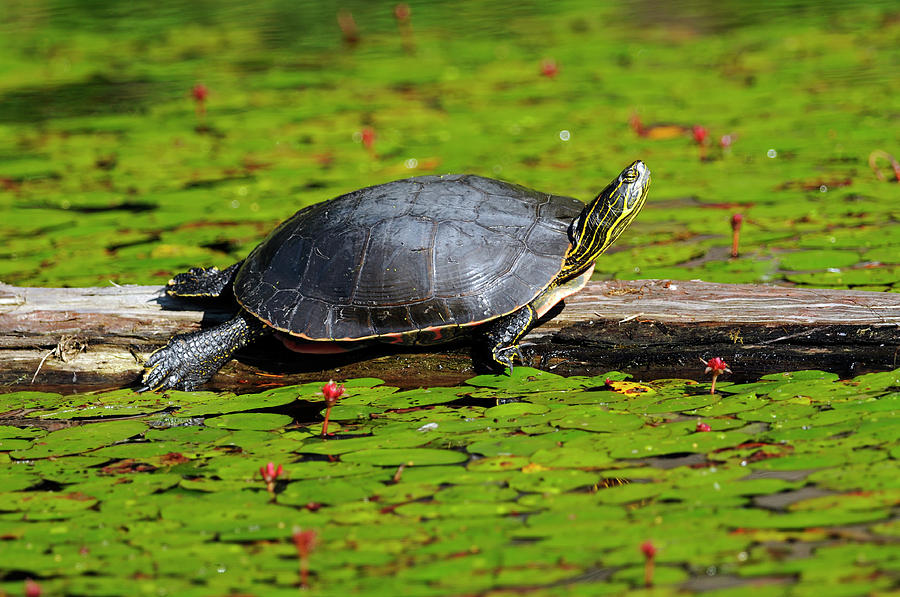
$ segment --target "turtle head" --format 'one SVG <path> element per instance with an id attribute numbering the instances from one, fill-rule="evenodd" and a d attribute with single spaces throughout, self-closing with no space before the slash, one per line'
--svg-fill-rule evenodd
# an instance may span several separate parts
<path id="1" fill-rule="evenodd" d="M 582 272 L 613 243 L 637 215 L 645 203 L 650 182 L 650 171 L 642 161 L 638 160 L 627 167 L 591 202 L 571 224 L 568 231 L 571 247 L 567 253 L 561 275 L 571 277 Z"/>

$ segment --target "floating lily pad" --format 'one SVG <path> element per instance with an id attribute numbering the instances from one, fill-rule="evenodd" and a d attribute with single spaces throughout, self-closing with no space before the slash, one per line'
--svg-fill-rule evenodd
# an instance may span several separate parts
<path id="1" fill-rule="evenodd" d="M 633 414 L 611 412 L 598 407 L 579 406 L 569 409 L 564 417 L 553 419 L 552 423 L 560 428 L 576 429 L 597 432 L 623 432 L 639 428 L 644 425 L 644 419 Z"/>
<path id="2" fill-rule="evenodd" d="M 242 430 L 268 430 L 279 429 L 293 422 L 293 417 L 271 413 L 239 413 L 237 414 L 224 415 L 206 420 L 205 425 L 212 427 L 219 427 L 229 429 Z"/>
<path id="3" fill-rule="evenodd" d="M 812 250 L 785 254 L 780 257 L 780 268 L 787 270 L 811 270 L 848 267 L 860 263 L 860 257 L 858 253 L 851 251 L 829 250 Z"/>
<path id="4" fill-rule="evenodd" d="M 464 462 L 468 459 L 467 455 L 461 452 L 446 450 L 422 448 L 375 448 L 366 450 L 360 450 L 341 456 L 344 462 L 371 464 L 381 466 L 395 466 L 402 465 L 413 466 L 434 465 Z"/>
<path id="5" fill-rule="evenodd" d="M 51 456 L 60 456 L 70 454 L 77 454 L 125 440 L 144 432 L 147 428 L 145 423 L 138 421 L 112 421 L 100 423 L 71 427 L 55 431 L 33 441 L 30 447 L 12 452 L 10 456 L 19 459 L 45 458 Z"/>
<path id="6" fill-rule="evenodd" d="M 473 386 L 500 389 L 510 392 L 522 391 L 526 392 L 531 391 L 564 390 L 583 387 L 585 383 L 583 379 L 575 379 L 567 378 L 545 371 L 528 367 L 517 367 L 508 375 L 482 375 L 470 379 L 465 382 Z"/>

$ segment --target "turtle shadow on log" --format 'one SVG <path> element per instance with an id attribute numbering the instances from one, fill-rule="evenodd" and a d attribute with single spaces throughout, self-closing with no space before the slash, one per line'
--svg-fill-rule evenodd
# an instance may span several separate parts
<path id="1" fill-rule="evenodd" d="M 431 385 L 448 385 L 458 383 L 487 368 L 473 369 L 472 358 L 475 352 L 468 337 L 436 346 L 397 346 L 381 342 L 371 342 L 353 350 L 323 354 L 295 352 L 289 349 L 274 335 L 266 335 L 236 353 L 235 357 L 206 384 L 202 389 L 235 391 L 241 393 L 257 391 L 276 385 L 287 385 L 312 381 L 358 377 L 375 377 L 383 379 L 389 384 L 407 388 Z M 220 298 L 198 297 L 186 298 L 163 295 L 155 300 L 166 311 L 186 311 L 203 312 L 199 327 L 204 330 L 232 319 L 240 308 L 232 294 Z M 163 346 L 162 342 L 152 350 Z"/>
<path id="2" fill-rule="evenodd" d="M 256 391 L 275 385 L 287 385 L 332 378 L 379 377 L 391 385 L 406 387 L 457 384 L 474 375 L 500 372 L 491 360 L 489 350 L 478 339 L 476 332 L 447 343 L 427 346 L 404 346 L 374 341 L 354 350 L 324 354 L 299 353 L 288 349 L 275 335 L 268 335 L 239 351 L 233 360 L 205 385 L 206 389 L 237 391 L 241 393 Z M 162 295 L 156 301 L 166 311 L 198 311 L 203 313 L 200 324 L 202 330 L 230 320 L 241 309 L 230 293 L 226 297 L 185 298 Z M 537 327 L 559 314 L 565 306 L 560 302 L 536 322 Z M 526 363 L 531 363 L 534 348 L 525 342 L 522 348 Z"/>

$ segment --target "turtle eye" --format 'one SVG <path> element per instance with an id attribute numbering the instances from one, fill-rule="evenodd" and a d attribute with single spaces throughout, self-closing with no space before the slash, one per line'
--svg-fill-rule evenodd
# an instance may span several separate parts
<path id="1" fill-rule="evenodd" d="M 636 181 L 638 177 L 637 170 L 632 168 L 624 174 L 623 179 L 624 183 L 632 183 Z"/>

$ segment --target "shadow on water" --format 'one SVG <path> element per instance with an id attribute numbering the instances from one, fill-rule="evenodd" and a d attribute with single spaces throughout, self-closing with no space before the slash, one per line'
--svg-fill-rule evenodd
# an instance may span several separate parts
<path id="1" fill-rule="evenodd" d="M 116 79 L 97 74 L 87 80 L 42 87 L 26 87 L 0 95 L 0 122 L 13 123 L 41 122 L 55 119 L 114 114 L 128 114 L 145 111 L 156 102 L 174 97 L 184 87 L 176 82 L 162 82 L 145 79 Z"/>
<path id="2" fill-rule="evenodd" d="M 16 89 L 0 96 L 0 123 L 20 123 L 43 122 L 57 119 L 115 114 L 127 114 L 145 112 L 155 103 L 164 100 L 170 100 L 178 94 L 183 92 L 184 84 L 176 81 L 160 82 L 147 79 L 116 79 L 98 73 L 87 80 L 40 87 L 29 87 Z"/>

